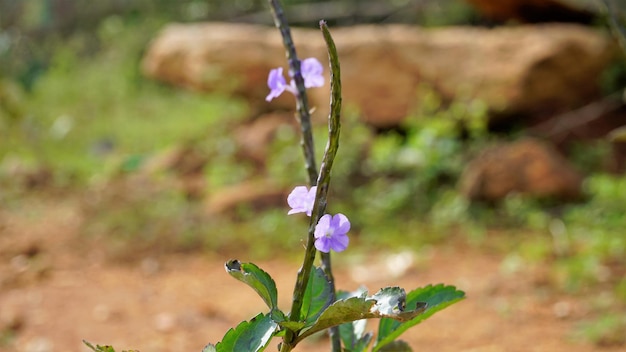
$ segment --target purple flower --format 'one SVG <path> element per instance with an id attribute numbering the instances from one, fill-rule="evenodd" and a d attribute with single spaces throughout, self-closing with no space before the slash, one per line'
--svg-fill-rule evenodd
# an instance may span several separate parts
<path id="1" fill-rule="evenodd" d="M 266 98 L 268 102 L 282 94 L 284 90 L 288 88 L 285 80 L 283 76 L 283 68 L 279 67 L 270 71 L 268 78 L 268 85 L 271 90 L 269 94 Z"/>
<path id="2" fill-rule="evenodd" d="M 349 240 L 347 233 L 350 229 L 350 223 L 347 217 L 340 213 L 333 216 L 327 214 L 321 217 L 317 225 L 316 226 L 314 235 L 316 239 L 315 242 L 315 246 L 320 252 L 328 253 L 331 249 L 337 252 L 341 252 L 347 248 Z"/>
<path id="3" fill-rule="evenodd" d="M 323 66 L 316 58 L 309 58 L 301 61 L 301 71 L 304 82 L 306 88 L 320 87 L 324 85 Z M 268 87 L 270 88 L 270 92 L 266 98 L 268 102 L 282 94 L 286 90 L 296 95 L 297 93 L 295 82 L 292 78 L 289 84 L 287 84 L 283 76 L 283 68 L 279 67 L 270 71 L 268 78 Z M 291 71 L 289 75 L 293 78 Z"/>
<path id="4" fill-rule="evenodd" d="M 301 61 L 301 70 L 304 81 L 304 84 L 306 88 L 320 87 L 324 85 L 323 67 L 321 63 L 315 58 L 309 58 Z"/>
<path id="5" fill-rule="evenodd" d="M 315 199 L 317 187 L 313 186 L 310 190 L 304 186 L 297 186 L 289 195 L 287 199 L 288 204 L 292 209 L 288 213 L 288 215 L 303 212 L 307 214 L 307 216 L 311 216 Z"/>

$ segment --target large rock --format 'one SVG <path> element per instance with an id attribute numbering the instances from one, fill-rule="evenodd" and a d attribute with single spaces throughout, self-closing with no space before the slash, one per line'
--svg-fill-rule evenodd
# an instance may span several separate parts
<path id="1" fill-rule="evenodd" d="M 276 185 L 270 181 L 261 179 L 253 181 L 247 181 L 219 190 L 206 199 L 204 208 L 207 215 L 214 216 L 228 214 L 234 214 L 240 206 L 248 207 L 254 210 L 261 210 L 270 207 L 276 207 L 282 205 L 286 206 L 286 202 L 288 191 Z"/>
<path id="2" fill-rule="evenodd" d="M 461 177 L 460 186 L 461 193 L 470 200 L 497 201 L 504 199 L 509 193 L 518 193 L 537 198 L 552 198 L 562 200 L 572 200 L 581 198 L 582 194 L 581 190 L 583 178 L 569 163 L 569 162 L 548 145 L 536 139 L 526 138 L 515 142 L 494 147 L 488 149 L 468 164 Z"/>
<path id="3" fill-rule="evenodd" d="M 547 108 L 551 111 L 566 110 L 589 101 L 598 94 L 597 78 L 613 57 L 615 49 L 613 42 L 605 34 L 577 25 L 552 25 L 509 27 L 491 29 L 464 27 L 427 30 L 411 26 L 392 25 L 388 26 L 359 26 L 331 29 L 341 58 L 344 103 L 359 108 L 364 121 L 379 127 L 397 126 L 419 102 L 418 85 L 423 84 L 431 86 L 446 99 L 473 98 L 484 101 L 495 116 L 517 116 Z M 208 23 L 204 24 L 174 24 L 165 28 L 151 44 L 142 63 L 143 71 L 147 76 L 177 85 L 200 90 L 221 91 L 245 97 L 258 106 L 267 107 L 264 99 L 268 92 L 266 81 L 269 69 L 279 66 L 287 66 L 279 32 L 275 28 L 238 24 Z M 301 58 L 314 56 L 326 63 L 326 49 L 321 34 L 315 30 L 293 29 L 293 35 Z M 328 86 L 310 90 L 311 107 L 318 107 L 314 118 L 327 116 Z M 285 94 L 268 107 L 275 109 L 294 109 L 293 97 Z"/>
<path id="4" fill-rule="evenodd" d="M 477 8 L 483 15 L 492 20 L 504 22 L 511 20 L 515 20 L 527 23 L 558 22 L 579 23 L 588 24 L 592 23 L 595 18 L 595 14 L 585 9 L 577 8 L 571 1 L 555 0 L 465 0 Z"/>

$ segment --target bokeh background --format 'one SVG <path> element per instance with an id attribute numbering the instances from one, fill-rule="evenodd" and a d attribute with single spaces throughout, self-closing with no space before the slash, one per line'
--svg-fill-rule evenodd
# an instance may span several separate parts
<path id="1" fill-rule="evenodd" d="M 626 346 L 626 126 L 624 38 L 626 7 L 622 1 L 548 0 L 371 0 L 297 1 L 282 2 L 304 56 L 326 57 L 315 31 L 318 19 L 326 19 L 337 38 L 344 72 L 345 102 L 341 145 L 333 175 L 329 204 L 331 211 L 347 213 L 352 221 L 351 246 L 337 264 L 352 268 L 378 256 L 393 263 L 375 270 L 415 274 L 415 270 L 452 272 L 490 260 L 484 271 L 498 273 L 503 280 L 486 289 L 489 295 L 548 297 L 548 313 L 565 329 L 560 332 L 567 345 L 540 345 L 541 350 L 618 350 Z M 105 275 L 119 275 L 120 285 L 134 281 L 118 271 L 150 276 L 163 275 L 190 258 L 219 262 L 234 257 L 253 262 L 271 262 L 279 276 L 292 277 L 275 262 L 278 258 L 295 268 L 302 253 L 305 223 L 301 218 L 286 216 L 286 194 L 306 180 L 291 96 L 266 104 L 265 77 L 270 68 L 286 64 L 265 0 L 101 0 L 0 0 L 0 351 L 79 350 L 81 338 L 110 338 L 131 349 L 133 334 L 117 331 L 125 340 L 90 333 L 132 315 L 91 291 L 88 298 L 72 296 L 91 280 L 58 295 L 59 301 L 85 302 L 86 323 L 71 321 L 54 337 L 46 334 L 59 320 L 46 315 L 45 298 L 67 272 L 89 267 Z M 135 335 L 140 341 L 174 333 L 191 320 L 157 312 L 143 317 L 154 332 Z M 326 139 L 327 89 L 311 90 L 319 161 Z M 517 350 L 484 335 L 482 341 L 448 346 L 449 350 Z M 219 309 L 202 304 L 198 319 L 209 326 Z M 182 342 L 160 341 L 149 350 L 181 350 Z M 452 262 L 428 265 L 432 252 L 451 254 Z M 498 316 L 508 319 L 515 309 L 499 307 Z M 67 332 L 81 323 L 80 338 Z M 195 263 L 191 270 L 197 275 L 203 264 Z M 479 349 L 487 339 L 494 349 Z M 65 309 L 53 304 L 55 315 Z"/>

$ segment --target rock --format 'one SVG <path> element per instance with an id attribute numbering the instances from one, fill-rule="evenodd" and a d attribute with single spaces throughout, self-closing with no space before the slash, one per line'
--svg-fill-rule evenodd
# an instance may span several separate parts
<path id="1" fill-rule="evenodd" d="M 264 170 L 268 154 L 268 148 L 275 135 L 280 128 L 285 127 L 292 129 L 296 129 L 296 122 L 292 113 L 271 113 L 260 116 L 252 121 L 238 127 L 232 133 L 238 147 L 237 153 L 238 157 L 252 161 L 258 171 Z"/>
<path id="2" fill-rule="evenodd" d="M 551 0 L 465 0 L 476 8 L 486 17 L 492 20 L 503 22 L 511 20 L 515 20 L 526 23 L 561 22 L 591 24 L 595 18 L 595 14 L 584 9 L 577 8 L 567 3 L 567 1 Z"/>
<path id="3" fill-rule="evenodd" d="M 248 181 L 227 188 L 221 189 L 206 200 L 205 210 L 207 215 L 219 215 L 234 212 L 240 206 L 248 206 L 254 209 L 260 209 L 283 204 L 286 208 L 287 191 L 272 184 L 271 182 L 262 180 L 258 181 Z"/>
<path id="4" fill-rule="evenodd" d="M 167 333 L 171 332 L 176 329 L 177 321 L 176 317 L 174 314 L 166 312 L 162 312 L 153 317 L 153 325 L 156 330 L 162 333 Z"/>
<path id="5" fill-rule="evenodd" d="M 459 185 L 461 193 L 470 200 L 498 201 L 503 199 L 510 193 L 519 193 L 537 198 L 552 198 L 562 200 L 574 200 L 582 197 L 582 185 L 583 177 L 570 165 L 568 161 L 548 145 L 536 139 L 526 138 L 515 142 L 489 148 L 468 164 L 461 177 Z"/>
<path id="6" fill-rule="evenodd" d="M 360 26 L 332 29 L 341 62 L 344 106 L 352 106 L 360 109 L 362 120 L 376 127 L 394 127 L 419 105 L 418 87 L 424 84 L 431 87 L 446 100 L 471 97 L 486 102 L 491 114 L 500 118 L 532 114 L 543 109 L 562 111 L 585 104 L 598 95 L 597 78 L 617 52 L 615 44 L 606 34 L 578 25 L 551 24 L 547 25 L 495 28 L 454 27 L 428 30 L 406 25 Z M 172 24 L 165 28 L 151 44 L 142 63 L 143 72 L 149 77 L 196 90 L 221 91 L 247 98 L 259 110 L 294 110 L 294 97 L 286 94 L 268 104 L 264 99 L 268 92 L 266 82 L 269 69 L 287 64 L 279 33 L 275 28 L 241 24 L 207 23 L 203 24 Z M 292 29 L 300 58 L 315 57 L 327 63 L 326 48 L 320 33 L 316 30 Z M 325 119 L 328 112 L 328 85 L 309 90 L 310 105 L 317 108 L 313 119 Z"/>
<path id="7" fill-rule="evenodd" d="M 147 174 L 152 174 L 169 171 L 173 172 L 182 177 L 193 175 L 202 174 L 204 168 L 208 161 L 208 156 L 196 147 L 192 145 L 180 145 L 171 148 L 148 159 L 140 169 Z"/>
<path id="8" fill-rule="evenodd" d="M 41 336 L 37 336 L 29 339 L 25 342 L 24 346 L 20 346 L 20 351 L 29 352 L 50 352 L 54 351 L 54 344 L 49 338 Z"/>
<path id="9" fill-rule="evenodd" d="M 5 307 L 0 313 L 0 332 L 6 333 L 10 333 L 14 334 L 20 331 L 25 325 L 26 320 L 24 312 L 19 310 L 15 307 Z"/>
<path id="10" fill-rule="evenodd" d="M 565 150 L 572 144 L 577 142 L 598 140 L 607 137 L 611 138 L 609 135 L 612 131 L 622 126 L 626 126 L 626 103 L 614 96 L 609 96 L 586 105 L 577 109 L 553 116 L 540 123 L 533 126 L 529 129 L 532 134 L 541 138 L 549 140 L 560 149 Z"/>
<path id="11" fill-rule="evenodd" d="M 202 197 L 206 190 L 206 182 L 203 171 L 209 160 L 209 156 L 197 147 L 192 145 L 181 145 L 169 149 L 152 157 L 142 166 L 140 171 L 147 176 L 164 172 L 171 172 L 177 176 L 177 183 L 176 187 L 182 191 L 189 200 L 196 200 Z"/>

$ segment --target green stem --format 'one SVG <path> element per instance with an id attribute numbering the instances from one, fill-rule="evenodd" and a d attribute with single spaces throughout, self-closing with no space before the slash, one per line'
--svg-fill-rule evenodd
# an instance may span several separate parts
<path id="1" fill-rule="evenodd" d="M 327 185 L 330 181 L 330 171 L 338 148 L 340 132 L 340 117 L 342 101 L 340 69 L 339 60 L 335 44 L 325 21 L 320 21 L 320 25 L 328 50 L 330 71 L 331 89 L 331 109 L 329 117 L 329 139 L 323 159 L 318 181 L 318 185 Z M 331 286 L 332 296 L 332 301 L 336 301 L 336 293 L 334 277 L 332 273 L 330 253 L 321 253 L 322 268 L 329 280 Z M 341 346 L 339 328 L 336 326 L 329 329 L 329 333 L 331 342 L 331 352 L 341 352 Z M 318 193 L 320 190 L 320 186 L 318 186 Z"/>
<path id="2" fill-rule="evenodd" d="M 296 51 L 289 26 L 279 0 L 268 0 L 273 14 L 275 24 L 281 34 L 290 70 L 293 74 L 297 89 L 296 104 L 301 130 L 301 146 L 303 150 L 305 161 L 305 165 L 311 186 L 315 185 L 317 180 L 317 169 L 315 161 L 313 138 L 307 97 L 298 57 Z M 312 214 L 311 221 L 308 232 L 306 248 L 302 266 L 298 271 L 292 299 L 292 305 L 289 317 L 290 321 L 299 321 L 304 293 L 312 270 L 316 252 L 314 244 L 314 228 L 320 216 L 320 203 L 316 201 L 315 208 L 316 213 Z M 297 338 L 298 331 L 287 330 L 283 339 L 280 351 L 285 352 L 291 351 L 294 346 L 292 344 Z"/>
<path id="3" fill-rule="evenodd" d="M 329 49 L 329 56 L 331 60 L 331 113 L 329 117 L 329 139 L 324 156 L 321 169 L 318 176 L 315 159 L 312 129 L 307 97 L 298 57 L 288 24 L 279 0 L 268 0 L 273 14 L 275 24 L 281 33 L 290 69 L 293 75 L 297 90 L 296 102 L 301 130 L 301 143 L 305 160 L 305 165 L 311 186 L 319 185 L 308 231 L 307 241 L 303 263 L 297 274 L 292 301 L 292 305 L 289 317 L 290 321 L 298 321 L 302 319 L 301 314 L 304 293 L 312 270 L 316 252 L 314 234 L 315 226 L 326 210 L 328 187 L 330 180 L 330 171 L 338 148 L 339 130 L 339 113 L 341 109 L 341 94 L 339 68 L 339 64 L 335 47 L 325 22 L 321 20 L 320 25 Z M 335 287 L 331 268 L 330 253 L 321 253 L 322 267 L 330 282 L 334 301 Z M 288 352 L 294 347 L 298 332 L 287 330 L 281 346 L 281 352 Z M 337 327 L 332 327 L 330 332 L 332 352 L 341 352 L 341 346 L 339 332 Z"/>

